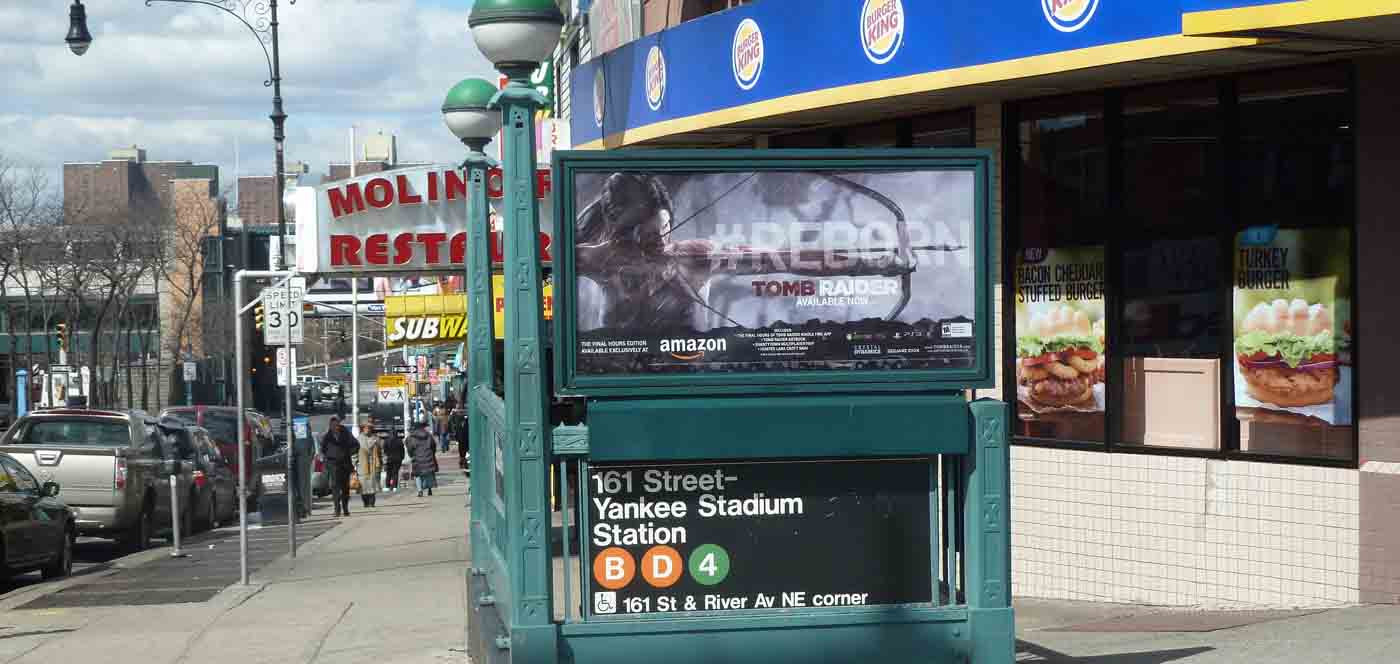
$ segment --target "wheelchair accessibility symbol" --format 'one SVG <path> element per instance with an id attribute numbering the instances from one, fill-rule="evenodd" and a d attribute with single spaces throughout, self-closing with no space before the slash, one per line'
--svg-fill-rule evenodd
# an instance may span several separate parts
<path id="1" fill-rule="evenodd" d="M 594 614 L 616 614 L 617 604 L 616 592 L 611 591 L 605 592 L 595 592 L 594 609 Z"/>

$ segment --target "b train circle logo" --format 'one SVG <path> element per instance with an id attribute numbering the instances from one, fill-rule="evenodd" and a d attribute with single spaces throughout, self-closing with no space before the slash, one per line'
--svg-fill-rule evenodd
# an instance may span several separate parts
<path id="1" fill-rule="evenodd" d="M 903 41 L 905 30 L 905 15 L 901 0 L 865 0 L 860 17 L 860 31 L 861 43 L 867 58 L 875 64 L 883 64 L 889 62 L 898 51 Z"/>
<path id="2" fill-rule="evenodd" d="M 735 30 L 732 46 L 732 66 L 735 79 L 741 89 L 750 90 L 755 86 L 761 74 L 764 60 L 764 46 L 762 33 L 757 23 L 751 18 L 744 18 Z"/>
<path id="3" fill-rule="evenodd" d="M 1042 7 L 1046 20 L 1057 30 L 1063 32 L 1074 32 L 1084 27 L 1092 19 L 1100 0 L 1041 0 Z"/>
<path id="4" fill-rule="evenodd" d="M 648 52 L 645 65 L 645 90 L 648 106 L 654 111 L 658 111 L 664 99 L 667 83 L 667 68 L 665 58 L 659 46 L 653 45 Z"/>

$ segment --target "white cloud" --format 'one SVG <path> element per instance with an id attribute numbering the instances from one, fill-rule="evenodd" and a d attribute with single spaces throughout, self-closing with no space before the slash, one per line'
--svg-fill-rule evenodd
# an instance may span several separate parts
<path id="1" fill-rule="evenodd" d="M 99 161 L 113 148 L 139 143 L 156 160 L 186 159 L 219 165 L 224 185 L 232 183 L 235 140 L 239 145 L 242 174 L 264 174 L 272 172 L 271 89 L 263 86 L 268 73 L 262 50 L 246 26 L 212 7 L 155 2 L 149 8 L 138 0 L 101 0 L 85 2 L 95 43 L 84 57 L 72 56 L 63 41 L 68 25 L 67 3 L 50 0 L 3 0 L 0 13 L 0 135 L 5 137 L 0 149 L 13 158 L 56 171 L 63 161 Z M 460 158 L 462 149 L 440 121 L 442 95 L 458 80 L 472 75 L 494 80 L 494 71 L 474 47 L 465 23 L 471 2 L 445 3 L 436 0 L 282 0 L 279 7 L 284 109 L 288 115 L 286 156 L 310 163 L 313 177 L 324 172 L 327 162 L 346 160 L 348 126 L 358 124 L 362 135 L 378 131 L 398 134 L 401 160 L 450 162 Z"/>

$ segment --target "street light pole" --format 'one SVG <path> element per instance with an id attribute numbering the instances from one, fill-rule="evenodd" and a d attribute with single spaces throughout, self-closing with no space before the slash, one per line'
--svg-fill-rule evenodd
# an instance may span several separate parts
<path id="1" fill-rule="evenodd" d="M 280 52 L 278 34 L 278 0 L 144 0 L 147 7 L 156 2 L 210 6 L 225 12 L 240 21 L 258 40 L 263 49 L 268 69 L 268 78 L 263 85 L 273 88 L 273 108 L 270 117 L 273 123 L 275 150 L 275 168 L 278 232 L 281 249 L 275 270 L 280 271 L 285 268 L 287 251 L 285 207 L 283 201 L 285 185 L 284 178 L 284 147 L 286 115 L 284 111 L 280 87 Z M 75 0 L 70 9 L 70 26 L 65 40 L 74 54 L 81 56 L 90 48 L 93 39 L 88 29 L 86 12 L 81 0 Z M 296 0 L 285 0 L 290 4 L 295 4 Z"/>

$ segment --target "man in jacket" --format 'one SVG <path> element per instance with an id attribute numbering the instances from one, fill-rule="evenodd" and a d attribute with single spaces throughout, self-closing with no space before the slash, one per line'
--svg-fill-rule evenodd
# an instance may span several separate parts
<path id="1" fill-rule="evenodd" d="M 349 431 L 341 425 L 339 417 L 331 416 L 330 426 L 322 441 L 322 453 L 331 474 L 332 493 L 335 504 L 335 516 L 349 515 L 349 482 L 353 469 L 353 464 L 359 449 L 359 444 Z"/>

